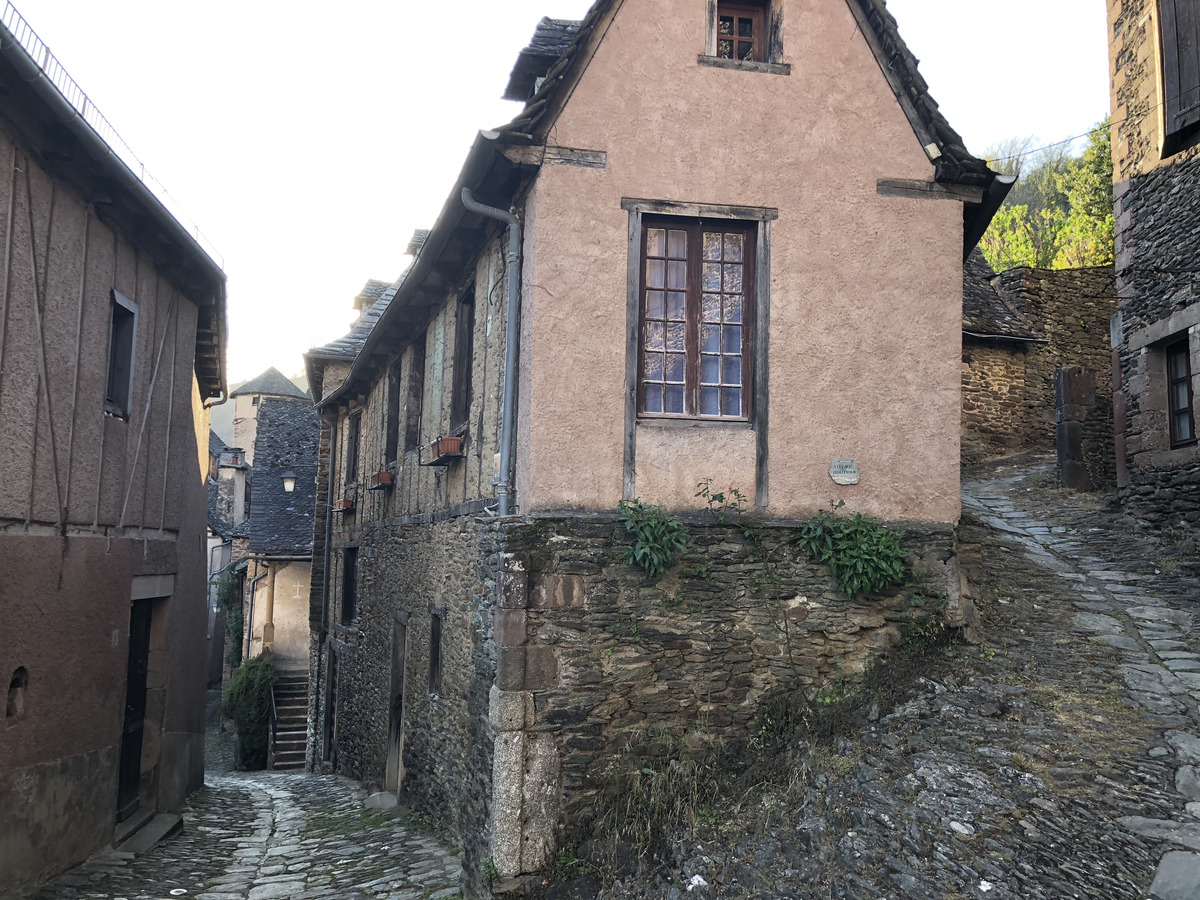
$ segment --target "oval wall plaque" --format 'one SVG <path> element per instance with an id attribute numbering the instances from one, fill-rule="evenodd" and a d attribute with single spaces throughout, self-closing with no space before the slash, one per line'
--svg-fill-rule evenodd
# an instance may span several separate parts
<path id="1" fill-rule="evenodd" d="M 860 478 L 855 459 L 833 459 L 829 472 L 831 478 L 836 484 L 845 486 L 859 484 Z"/>

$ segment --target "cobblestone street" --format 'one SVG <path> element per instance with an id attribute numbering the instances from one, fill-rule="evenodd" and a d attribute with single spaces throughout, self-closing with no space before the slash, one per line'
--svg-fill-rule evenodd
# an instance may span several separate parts
<path id="1" fill-rule="evenodd" d="M 179 896 L 204 900 L 384 900 L 427 900 L 459 897 L 460 860 L 417 824 L 406 819 L 402 810 L 382 811 L 364 808 L 365 791 L 347 779 L 267 772 L 243 773 L 231 771 L 231 740 L 215 731 L 215 694 L 211 692 L 206 787 L 191 797 L 181 831 L 137 858 L 116 852 L 97 857 L 42 888 L 31 900 L 162 900 Z"/>

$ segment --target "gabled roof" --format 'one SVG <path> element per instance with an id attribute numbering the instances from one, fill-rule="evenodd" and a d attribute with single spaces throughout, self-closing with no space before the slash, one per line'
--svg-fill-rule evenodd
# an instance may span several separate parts
<path id="1" fill-rule="evenodd" d="M 963 320 L 963 332 L 973 337 L 1004 339 L 1022 342 L 1036 342 L 1044 340 L 1036 334 L 1018 309 L 995 284 L 996 274 L 979 248 L 974 248 L 964 266 Z"/>
<path id="2" fill-rule="evenodd" d="M 421 327 L 444 292 L 494 223 L 464 208 L 460 195 L 468 187 L 482 204 L 505 209 L 542 162 L 537 155 L 625 0 L 596 0 L 560 55 L 546 70 L 541 84 L 514 121 L 494 131 L 480 132 L 435 223 L 409 271 L 369 328 L 365 316 L 345 339 L 307 353 L 311 384 L 322 408 L 339 403 L 374 364 L 374 354 L 390 350 L 386 335 L 393 331 Z M 883 0 L 841 0 L 847 4 L 932 165 L 936 182 L 969 188 L 982 199 L 964 203 L 964 256 L 977 242 L 1013 182 L 1004 182 L 980 160 L 970 155 L 959 136 L 940 113 L 917 69 L 917 60 L 905 46 Z M 315 377 L 314 362 L 324 359 L 352 360 L 349 371 L 339 387 L 324 395 Z M 530 64 L 550 43 L 548 32 L 536 33 L 525 61 Z M 519 59 L 514 75 L 525 66 Z"/>
<path id="3" fill-rule="evenodd" d="M 308 394 L 302 390 L 275 368 L 272 367 L 231 392 L 231 397 L 254 394 L 308 399 Z"/>
<path id="4" fill-rule="evenodd" d="M 225 366 L 226 332 L 226 277 L 220 266 L 118 153 L 124 142 L 10 3 L 0 24 L 0 114 L 5 130 L 17 137 L 23 150 L 29 153 L 43 169 L 77 195 L 92 215 L 152 261 L 156 270 L 196 306 L 195 372 L 202 401 L 223 396 L 227 389 Z"/>
<path id="5" fill-rule="evenodd" d="M 353 360 L 358 354 L 375 324 L 391 302 L 401 282 L 396 282 L 388 287 L 370 307 L 364 311 L 347 334 L 323 346 L 311 349 L 304 355 L 318 359 L 336 359 Z"/>
<path id="6" fill-rule="evenodd" d="M 361 312 L 364 308 L 368 308 L 374 305 L 390 287 L 393 283 L 371 279 L 365 285 L 358 295 L 354 299 L 354 310 Z"/>
<path id="7" fill-rule="evenodd" d="M 209 439 L 209 451 L 210 455 L 215 456 L 219 458 L 226 446 L 221 438 L 217 435 L 215 431 L 210 428 Z"/>
<path id="8" fill-rule="evenodd" d="M 316 478 L 320 425 L 315 409 L 307 400 L 270 397 L 263 400 L 259 407 L 254 460 L 254 481 L 250 514 L 250 547 L 253 553 L 280 556 L 300 556 L 311 554 L 313 537 L 313 519 L 316 497 Z M 295 489 L 289 493 L 283 489 L 283 475 L 286 471 L 296 475 Z"/>
<path id="9" fill-rule="evenodd" d="M 970 155 L 958 133 L 952 128 L 929 93 L 928 85 L 918 71 L 918 62 L 901 37 L 895 20 L 887 10 L 885 0 L 846 0 L 883 73 L 935 167 L 935 181 L 987 188 L 994 177 L 986 162 Z M 587 62 L 623 0 L 597 0 L 581 23 L 544 19 L 538 25 L 531 43 L 518 57 L 504 98 L 528 100 L 524 111 L 503 130 L 521 132 L 537 136 L 545 134 L 553 124 L 565 98 Z M 545 79 L 535 95 L 509 96 L 526 82 L 532 87 L 538 76 Z M 556 59 L 551 53 L 562 46 Z"/>

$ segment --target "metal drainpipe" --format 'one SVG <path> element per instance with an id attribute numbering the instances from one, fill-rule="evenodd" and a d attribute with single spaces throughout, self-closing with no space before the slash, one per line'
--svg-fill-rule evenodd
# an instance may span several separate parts
<path id="1" fill-rule="evenodd" d="M 497 484 L 498 514 L 503 518 L 512 514 L 512 474 L 515 452 L 515 430 L 517 371 L 519 344 L 522 230 L 518 218 L 508 211 L 483 205 L 475 201 L 469 188 L 463 187 L 461 198 L 464 206 L 470 211 L 485 217 L 504 222 L 509 226 L 509 248 L 507 257 L 509 292 L 506 316 L 506 345 L 502 417 L 500 473 Z"/>

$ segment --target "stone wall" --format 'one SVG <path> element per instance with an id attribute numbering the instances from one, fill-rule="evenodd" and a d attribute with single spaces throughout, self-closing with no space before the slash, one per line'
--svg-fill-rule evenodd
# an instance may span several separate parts
<path id="1" fill-rule="evenodd" d="M 1170 162 L 1117 186 L 1117 259 L 1122 303 L 1111 330 L 1123 389 L 1117 399 L 1122 422 L 1121 473 L 1122 496 L 1132 514 L 1152 524 L 1200 528 L 1200 449 L 1195 445 L 1172 448 L 1167 411 L 1167 391 L 1164 348 L 1179 339 L 1190 341 L 1194 396 L 1200 399 L 1200 280 L 1195 261 L 1200 248 L 1200 154 L 1195 150 L 1180 154 Z M 1200 409 L 1193 403 L 1193 419 L 1200 424 Z"/>
<path id="2" fill-rule="evenodd" d="M 465 516 L 438 521 L 390 520 L 363 526 L 335 542 L 331 558 L 330 609 L 333 619 L 327 640 L 313 636 L 311 700 L 315 722 L 310 741 L 310 768 L 349 776 L 379 790 L 386 782 L 394 666 L 403 673 L 403 791 L 409 802 L 450 835 L 463 850 L 465 870 L 478 878 L 482 859 L 489 854 L 493 736 L 489 719 L 489 691 L 496 678 L 491 616 L 500 557 L 494 546 L 498 536 Z M 341 601 L 344 549 L 358 547 L 358 617 L 349 627 L 337 623 Z M 336 749 L 325 745 L 330 652 L 338 657 Z M 441 618 L 441 683 L 436 687 L 430 675 L 431 623 L 434 615 Z M 400 636 L 403 659 L 393 660 L 394 641 Z"/>
<path id="3" fill-rule="evenodd" d="M 965 462 L 972 463 L 1000 453 L 1011 452 L 1024 448 L 1028 439 L 1026 432 L 1026 345 L 1013 342 L 990 342 L 974 341 L 964 334 L 962 365 L 962 454 Z"/>
<path id="4" fill-rule="evenodd" d="M 1112 267 L 1053 270 L 1022 267 L 999 274 L 995 284 L 1043 341 L 1024 344 L 1013 342 L 984 342 L 964 337 L 963 366 L 963 448 L 966 461 L 1020 449 L 1054 449 L 1056 432 L 1055 372 L 1065 366 L 1081 366 L 1095 374 L 1098 392 L 1105 395 L 1112 388 L 1108 324 L 1118 305 Z M 1097 488 L 1115 483 L 1111 404 L 1100 404 L 1089 425 L 1097 437 L 1097 459 L 1107 459 Z"/>
<path id="5" fill-rule="evenodd" d="M 851 600 L 839 594 L 828 571 L 788 544 L 792 530 L 779 524 L 757 529 L 749 539 L 739 526 L 693 522 L 688 549 L 665 577 L 654 579 L 625 563 L 626 538 L 622 521 L 613 515 L 528 520 L 495 526 L 507 532 L 504 589 L 495 629 L 499 657 L 492 717 L 497 730 L 493 858 L 501 876 L 535 871 L 550 858 L 563 828 L 569 840 L 599 809 L 602 788 L 633 763 L 626 748 L 639 744 L 642 754 L 669 754 L 748 734 L 758 716 L 762 699 L 778 689 L 804 688 L 813 692 L 835 676 L 860 671 L 870 659 L 898 644 L 903 626 L 919 614 L 905 591 L 875 601 Z M 905 534 L 919 592 L 951 599 L 951 615 L 958 625 L 973 622 L 973 611 L 961 606 L 958 569 L 950 530 L 914 529 Z"/>

